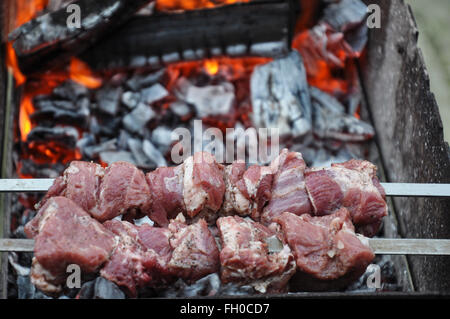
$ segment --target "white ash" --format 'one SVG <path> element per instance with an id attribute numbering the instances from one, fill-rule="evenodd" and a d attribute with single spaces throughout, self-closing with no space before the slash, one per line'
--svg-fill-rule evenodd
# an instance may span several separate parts
<path id="1" fill-rule="evenodd" d="M 133 109 L 133 111 L 129 113 L 123 118 L 122 122 L 125 128 L 129 131 L 134 133 L 138 132 L 142 132 L 143 128 L 150 120 L 156 116 L 156 114 L 150 106 L 144 103 L 139 103 L 137 107 Z"/>
<path id="2" fill-rule="evenodd" d="M 144 153 L 151 161 L 155 163 L 157 167 L 162 167 L 167 166 L 167 162 L 161 152 L 148 140 L 144 140 L 142 144 L 142 148 Z"/>

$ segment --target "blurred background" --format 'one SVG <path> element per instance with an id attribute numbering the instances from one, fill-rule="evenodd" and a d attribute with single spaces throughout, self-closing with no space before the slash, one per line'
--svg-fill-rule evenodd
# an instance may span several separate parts
<path id="1" fill-rule="evenodd" d="M 411 5 L 419 30 L 419 46 L 423 53 L 426 65 L 428 69 L 431 85 L 431 89 L 435 96 L 440 109 L 440 112 L 444 128 L 444 136 L 446 141 L 450 143 L 450 33 L 450 0 L 435 0 L 431 1 L 417 0 L 405 0 Z"/>

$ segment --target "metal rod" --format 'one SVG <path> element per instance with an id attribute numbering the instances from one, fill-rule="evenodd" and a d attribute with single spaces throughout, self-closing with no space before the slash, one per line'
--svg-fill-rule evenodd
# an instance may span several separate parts
<path id="1" fill-rule="evenodd" d="M 450 197 L 450 184 L 443 184 L 421 183 L 381 183 L 385 191 L 387 196 L 395 196 L 402 197 L 400 196 L 415 197 Z"/>
<path id="2" fill-rule="evenodd" d="M 392 239 L 368 238 L 369 245 L 373 250 L 375 254 L 400 255 L 450 255 L 450 240 L 446 239 Z M 0 251 L 4 251 L 8 252 L 12 251 L 23 252 L 33 252 L 34 246 L 34 240 L 24 239 L 0 239 Z"/>
<path id="3" fill-rule="evenodd" d="M 401 255 L 450 255 L 450 240 L 446 239 L 397 239 L 375 238 L 369 239 L 369 244 L 376 254 Z"/>
<path id="4" fill-rule="evenodd" d="M 381 183 L 381 184 L 385 190 L 387 196 L 428 197 L 450 197 L 450 184 L 414 183 Z M 46 192 L 53 183 L 54 179 L 0 179 L 0 192 Z"/>

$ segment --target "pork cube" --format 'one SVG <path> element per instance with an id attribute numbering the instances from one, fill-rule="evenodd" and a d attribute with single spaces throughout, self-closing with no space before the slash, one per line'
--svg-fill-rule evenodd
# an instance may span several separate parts
<path id="1" fill-rule="evenodd" d="M 224 283 L 233 282 L 241 284 L 245 284 L 253 286 L 255 290 L 262 293 L 269 292 L 281 292 L 286 289 L 288 281 L 295 272 L 295 263 L 294 258 L 288 245 L 283 245 L 279 252 L 269 252 L 267 240 L 277 234 L 267 227 L 248 218 L 245 219 L 239 216 L 228 216 L 217 219 L 217 224 L 220 235 L 221 245 L 220 257 L 221 267 L 221 278 Z"/>
<path id="2" fill-rule="evenodd" d="M 342 207 L 348 208 L 351 218 L 358 232 L 370 237 L 374 236 L 377 232 L 381 223 L 383 217 L 387 215 L 387 205 L 385 199 L 385 194 L 376 176 L 376 166 L 367 161 L 359 160 L 353 160 L 340 164 L 334 164 L 330 167 L 326 168 L 313 168 L 306 171 L 306 186 L 313 208 L 315 215 L 324 215 L 331 214 Z"/>
<path id="3" fill-rule="evenodd" d="M 69 264 L 77 264 L 83 272 L 89 273 L 96 272 L 108 259 L 113 249 L 115 243 L 113 234 L 70 199 L 58 196 L 50 198 L 40 210 L 35 219 L 31 221 L 35 235 L 34 258 L 31 279 L 35 286 L 47 293 L 56 293 L 61 291 L 63 283 L 67 275 L 66 269 Z M 30 227 L 27 223 L 28 235 Z"/>
<path id="4" fill-rule="evenodd" d="M 347 209 L 343 208 L 330 215 L 315 217 L 306 214 L 299 216 L 286 212 L 274 219 L 281 227 L 285 242 L 291 247 L 294 255 L 299 273 L 305 274 L 320 281 L 329 281 L 343 279 L 347 284 L 361 276 L 374 258 L 374 253 L 368 245 L 366 238 L 360 235 L 356 235 L 351 220 L 350 214 Z"/>
<path id="5" fill-rule="evenodd" d="M 260 220 L 267 225 L 271 223 L 275 218 L 285 212 L 289 212 L 298 215 L 311 213 L 312 209 L 306 190 L 304 174 L 306 166 L 301 154 L 296 152 L 290 152 L 285 148 L 276 159 L 273 160 L 270 166 L 274 174 L 271 198 L 268 204 L 264 209 Z"/>

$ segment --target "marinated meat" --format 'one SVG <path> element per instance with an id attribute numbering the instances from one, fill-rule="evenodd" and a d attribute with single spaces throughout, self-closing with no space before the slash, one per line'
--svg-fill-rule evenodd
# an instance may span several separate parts
<path id="1" fill-rule="evenodd" d="M 126 288 L 129 296 L 136 297 L 138 289 L 150 284 L 152 280 L 152 275 L 154 270 L 158 269 L 158 255 L 153 251 L 148 249 L 138 241 L 139 233 L 138 228 L 131 223 L 114 220 L 104 222 L 104 226 L 114 234 L 117 238 L 117 243 L 110 258 L 100 272 L 101 276 L 117 284 L 118 286 Z"/>
<path id="2" fill-rule="evenodd" d="M 261 224 L 238 216 L 228 216 L 217 219 L 217 225 L 219 230 L 221 242 L 220 260 L 221 264 L 221 279 L 224 283 L 233 282 L 252 285 L 259 292 L 264 293 L 269 291 L 274 292 L 284 291 L 290 278 L 295 272 L 295 262 L 289 246 L 286 243 L 278 253 L 270 253 L 266 241 L 270 236 L 277 236 L 273 231 Z"/>
<path id="3" fill-rule="evenodd" d="M 368 265 L 373 261 L 374 254 L 363 236 L 355 234 L 350 215 L 347 209 L 343 208 L 330 215 L 317 217 L 313 217 L 307 214 L 299 216 L 286 212 L 274 219 L 281 227 L 285 242 L 291 247 L 297 264 L 298 271 L 321 281 L 330 281 L 344 278 L 350 282 L 356 279 L 363 274 Z"/>
<path id="4" fill-rule="evenodd" d="M 65 171 L 64 170 L 63 176 L 56 178 L 46 195 L 40 203 L 38 207 L 42 207 L 49 198 L 56 196 L 63 196 L 72 200 L 87 212 L 91 212 L 91 210 L 95 208 L 97 201 L 97 194 L 101 180 L 104 175 L 104 169 L 99 165 L 91 162 L 73 161 Z"/>
<path id="5" fill-rule="evenodd" d="M 169 219 L 173 219 L 180 213 L 184 213 L 186 210 L 184 202 L 183 189 L 184 165 L 182 164 L 175 167 L 164 167 L 158 168 L 154 171 L 147 174 L 146 177 L 151 191 L 152 201 L 152 207 L 149 216 L 154 222 L 161 226 L 167 226 L 169 222 Z"/>
<path id="6" fill-rule="evenodd" d="M 224 174 L 225 184 L 225 188 L 224 201 L 222 206 L 221 215 L 228 215 L 237 214 L 243 216 L 248 215 L 251 204 L 249 199 L 244 195 L 238 187 L 239 180 L 240 182 L 246 170 L 246 166 L 245 161 L 235 161 L 231 164 L 225 167 Z"/>
<path id="7" fill-rule="evenodd" d="M 352 160 L 341 164 L 333 164 L 328 168 L 312 168 L 306 171 L 306 186 L 313 208 L 315 215 L 324 215 L 331 214 L 342 207 L 344 207 L 348 209 L 357 231 L 369 237 L 375 235 L 379 228 L 382 218 L 387 215 L 387 206 L 384 191 L 376 176 L 376 166 L 367 161 L 359 160 Z"/>
<path id="8" fill-rule="evenodd" d="M 245 162 L 239 161 L 234 162 L 225 169 L 225 180 L 226 188 L 222 213 L 225 215 L 236 213 L 241 216 L 251 215 L 255 219 L 259 219 L 262 210 L 271 197 L 271 193 L 273 176 L 272 169 L 265 166 L 253 165 L 246 170 Z"/>
<path id="9" fill-rule="evenodd" d="M 224 172 L 223 166 L 217 163 L 211 154 L 204 152 L 198 152 L 184 161 L 184 177 L 183 194 L 187 215 L 192 218 L 202 212 L 202 216 L 208 217 L 212 215 L 214 217 L 216 212 L 221 208 L 225 191 Z"/>
<path id="10" fill-rule="evenodd" d="M 268 204 L 264 209 L 260 220 L 267 225 L 271 223 L 273 219 L 284 212 L 289 212 L 298 215 L 311 213 L 312 208 L 306 191 L 304 174 L 306 166 L 301 154 L 296 152 L 290 152 L 285 148 L 276 159 L 273 160 L 270 166 L 274 174 L 271 199 Z"/>
<path id="11" fill-rule="evenodd" d="M 204 219 L 200 219 L 195 223 L 190 225 L 186 225 L 184 216 L 180 214 L 174 221 L 173 219 L 167 228 L 171 231 L 170 244 L 173 250 L 170 260 L 167 265 L 169 271 L 178 277 L 190 281 L 194 281 L 209 274 L 219 271 L 220 264 L 219 259 L 219 251 L 214 237 L 208 228 L 207 224 Z"/>
<path id="12" fill-rule="evenodd" d="M 128 212 L 131 210 L 137 210 L 145 214 L 149 213 L 151 206 L 151 202 L 150 189 L 143 172 L 133 165 L 126 162 L 115 162 L 107 168 L 101 183 L 98 195 L 96 208 L 90 211 L 93 216 L 100 221 L 105 221 L 113 218 L 117 216 Z"/>
<path id="13" fill-rule="evenodd" d="M 69 264 L 77 264 L 83 272 L 89 273 L 96 272 L 108 259 L 113 249 L 115 243 L 113 234 L 70 199 L 58 196 L 49 199 L 36 216 L 26 227 L 27 234 L 35 239 L 34 258 L 31 279 L 35 286 L 47 293 L 57 293 L 62 289 L 61 285 L 67 276 L 66 269 Z"/>

